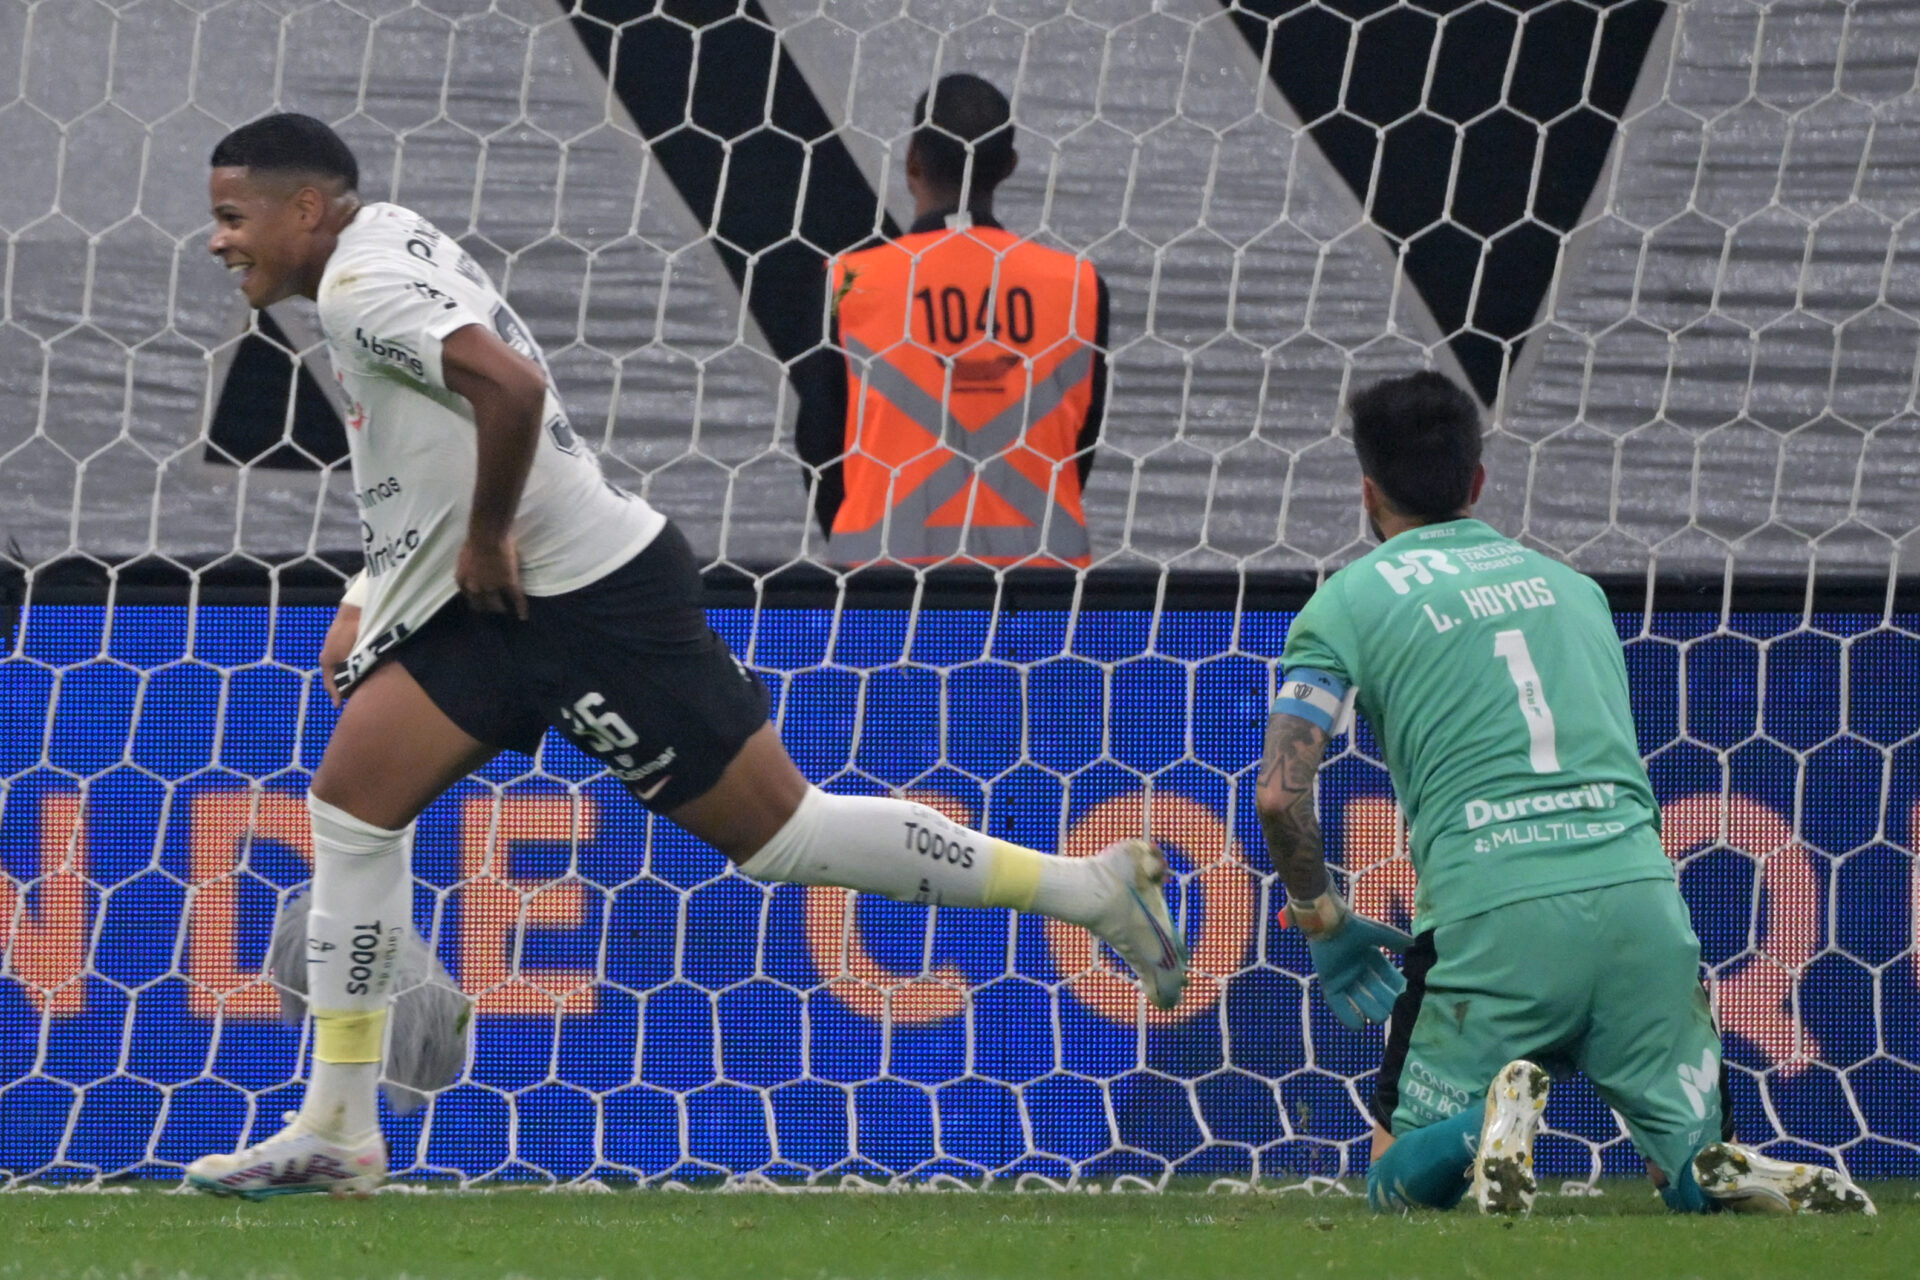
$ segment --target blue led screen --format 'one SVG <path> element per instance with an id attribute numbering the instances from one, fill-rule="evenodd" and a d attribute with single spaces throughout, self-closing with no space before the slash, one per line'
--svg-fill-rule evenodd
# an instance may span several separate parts
<path id="1" fill-rule="evenodd" d="M 1179 1010 L 1142 1016 L 1130 985 L 1090 961 L 1084 934 L 998 911 L 944 911 L 744 880 L 550 735 L 538 762 L 506 755 L 432 807 L 415 837 L 416 922 L 478 1005 L 471 1075 L 422 1114 L 388 1119 L 395 1168 L 444 1177 L 932 1176 L 1334 1175 L 1364 1168 L 1367 1098 L 1381 1035 L 1341 1028 L 1308 986 L 1305 946 L 1280 927 L 1249 789 L 1288 613 L 764 610 L 715 612 L 715 625 L 769 680 L 787 743 L 807 775 L 836 790 L 904 789 L 1008 840 L 1083 854 L 1149 822 L 1183 874 L 1179 905 L 1203 970 Z M 305 879 L 303 789 L 335 716 L 311 673 L 330 609 L 33 606 L 0 680 L 0 1176 L 51 1178 L 177 1173 L 178 1163 L 268 1132 L 299 1098 L 303 1033 L 278 1022 L 273 992 L 256 981 L 277 901 Z M 1920 646 L 1911 617 L 1660 614 L 1622 619 L 1642 740 L 1690 907 L 1717 979 L 1740 1137 L 1839 1150 L 1856 1175 L 1920 1175 L 1920 973 L 1915 966 L 1915 810 L 1920 801 Z M 1395 915 L 1411 891 L 1383 773 L 1366 730 L 1322 774 L 1323 828 L 1362 908 Z M 1640 1165 L 1589 1088 L 1557 1089 L 1539 1159 L 1550 1174 L 1636 1173 Z"/>

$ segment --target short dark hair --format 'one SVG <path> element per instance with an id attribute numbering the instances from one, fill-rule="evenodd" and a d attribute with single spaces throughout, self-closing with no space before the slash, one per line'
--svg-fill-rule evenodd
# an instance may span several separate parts
<path id="1" fill-rule="evenodd" d="M 275 113 L 230 131 L 214 148 L 209 161 L 212 167 L 244 167 L 255 171 L 308 174 L 341 180 L 348 190 L 357 190 L 358 164 L 351 150 L 333 129 L 319 119 L 298 113 Z"/>
<path id="2" fill-rule="evenodd" d="M 913 113 L 915 129 L 912 139 L 931 178 L 941 186 L 959 189 L 966 181 L 968 156 L 972 155 L 971 195 L 987 194 L 1010 173 L 1014 159 L 1014 133 L 1009 102 L 1005 95 L 985 79 L 969 73 L 954 73 L 941 78 L 930 91 L 917 99 Z"/>
<path id="3" fill-rule="evenodd" d="M 1473 478 L 1483 453 L 1479 407 L 1469 394 L 1440 373 L 1426 371 L 1380 381 L 1354 395 L 1349 402 L 1355 448 L 1362 470 L 1401 514 L 1429 519 L 1449 518 L 1471 504 Z"/>

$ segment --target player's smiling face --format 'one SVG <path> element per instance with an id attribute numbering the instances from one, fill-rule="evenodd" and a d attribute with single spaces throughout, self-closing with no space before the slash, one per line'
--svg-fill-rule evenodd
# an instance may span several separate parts
<path id="1" fill-rule="evenodd" d="M 251 307 L 262 308 L 310 289 L 319 278 L 310 261 L 316 251 L 325 252 L 313 236 L 326 207 L 325 198 L 313 188 L 280 174 L 255 175 L 246 167 L 221 167 L 211 170 L 210 193 L 215 228 L 209 242 L 209 252 L 230 270 Z"/>

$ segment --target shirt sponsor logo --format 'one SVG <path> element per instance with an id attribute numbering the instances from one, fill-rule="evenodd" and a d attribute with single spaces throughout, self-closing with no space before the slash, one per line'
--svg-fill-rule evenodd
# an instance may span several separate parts
<path id="1" fill-rule="evenodd" d="M 1618 787 L 1613 783 L 1594 783 L 1566 790 L 1495 801 L 1476 798 L 1465 803 L 1464 812 L 1467 830 L 1475 830 L 1492 822 L 1509 822 L 1529 817 L 1583 809 L 1609 809 L 1613 807 Z"/>
<path id="2" fill-rule="evenodd" d="M 435 261 L 434 252 L 440 244 L 441 236 L 438 230 L 423 220 L 415 224 L 405 245 L 406 251 L 411 255 L 419 259 L 430 263 Z"/>
<path id="3" fill-rule="evenodd" d="M 615 776 L 630 784 L 637 783 L 663 770 L 677 758 L 677 751 L 673 746 L 669 746 L 658 755 L 647 761 L 635 765 L 632 755 L 622 754 L 616 756 L 610 770 Z M 663 777 L 654 787 L 641 793 L 643 799 L 649 799 L 671 779 Z"/>
<path id="4" fill-rule="evenodd" d="M 1520 847 L 1537 844 L 1558 845 L 1574 842 L 1609 839 L 1624 834 L 1628 828 L 1623 821 L 1579 821 L 1553 820 L 1502 827 L 1474 840 L 1473 847 L 1475 852 L 1484 854 L 1503 847 Z"/>
<path id="5" fill-rule="evenodd" d="M 486 277 L 476 261 L 464 251 L 456 247 L 457 256 L 454 261 L 454 269 L 464 278 L 474 285 L 481 287 L 489 287 Z"/>
<path id="6" fill-rule="evenodd" d="M 1398 554 L 1395 558 L 1376 560 L 1375 567 L 1397 596 L 1411 593 L 1410 582 L 1423 586 L 1433 585 L 1436 573 L 1458 576 L 1461 571 L 1444 552 L 1425 549 L 1417 549 Z"/>
<path id="7" fill-rule="evenodd" d="M 370 508 L 403 492 L 402 484 L 397 477 L 390 476 L 380 482 L 359 491 L 357 498 L 362 509 Z M 368 532 L 363 528 L 363 541 L 368 540 Z"/>
<path id="8" fill-rule="evenodd" d="M 1458 1113 L 1473 1102 L 1472 1094 L 1456 1084 L 1442 1078 L 1420 1061 L 1409 1059 L 1403 1070 L 1399 1086 L 1402 1101 L 1409 1104 L 1409 1109 L 1416 1117 L 1442 1119 Z"/>
<path id="9" fill-rule="evenodd" d="M 424 361 L 407 345 L 398 341 L 367 334 L 356 326 L 355 336 L 360 346 L 374 358 L 403 366 L 418 379 L 425 379 Z"/>
<path id="10" fill-rule="evenodd" d="M 425 281 L 416 279 L 408 282 L 407 287 L 429 301 L 439 303 L 444 310 L 456 309 L 457 304 L 450 296 Z"/>
<path id="11" fill-rule="evenodd" d="M 362 521 L 363 547 L 368 577 L 377 577 L 405 562 L 421 544 L 422 538 L 419 528 L 409 528 L 400 536 L 382 538 L 370 525 Z"/>
<path id="12" fill-rule="evenodd" d="M 1524 560 L 1524 549 L 1517 543 L 1505 540 L 1477 546 L 1461 548 L 1455 552 L 1471 574 L 1483 573 L 1516 566 Z"/>

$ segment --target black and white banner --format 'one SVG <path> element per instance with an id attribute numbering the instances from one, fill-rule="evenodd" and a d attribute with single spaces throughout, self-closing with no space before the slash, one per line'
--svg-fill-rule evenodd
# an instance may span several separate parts
<path id="1" fill-rule="evenodd" d="M 1490 408 L 1488 519 L 1594 571 L 1717 569 L 1885 571 L 1917 526 L 1902 480 L 1920 466 L 1911 390 L 1920 337 L 1910 216 L 1920 205 L 1916 5 L 1574 3 L 1389 5 L 1382 0 L 1172 0 L 1073 7 L 1021 0 L 939 5 L 937 16 L 792 0 L 506 0 L 293 8 L 260 0 L 201 15 L 173 7 L 13 6 L 0 13 L 0 48 L 19 49 L 25 99 L 0 115 L 0 226 L 9 254 L 0 324 L 0 548 L 24 568 L 69 556 L 275 559 L 354 546 L 346 482 L 318 470 L 341 457 L 338 409 L 310 308 L 290 303 L 254 321 L 204 251 L 206 153 L 225 130 L 277 108 L 333 120 L 360 154 L 365 194 L 420 209 L 486 264 L 546 347 L 576 423 L 616 477 L 683 521 L 703 555 L 756 566 L 806 559 L 821 549 L 792 435 L 792 365 L 820 342 L 824 256 L 910 220 L 902 169 L 911 103 L 941 73 L 985 74 L 1014 98 L 1021 163 L 997 203 L 1007 226 L 1092 257 L 1112 287 L 1112 395 L 1086 505 L 1097 564 L 1276 569 L 1339 564 L 1363 544 L 1353 460 L 1336 424 L 1339 401 L 1370 378 L 1428 364 L 1463 379 Z"/>

